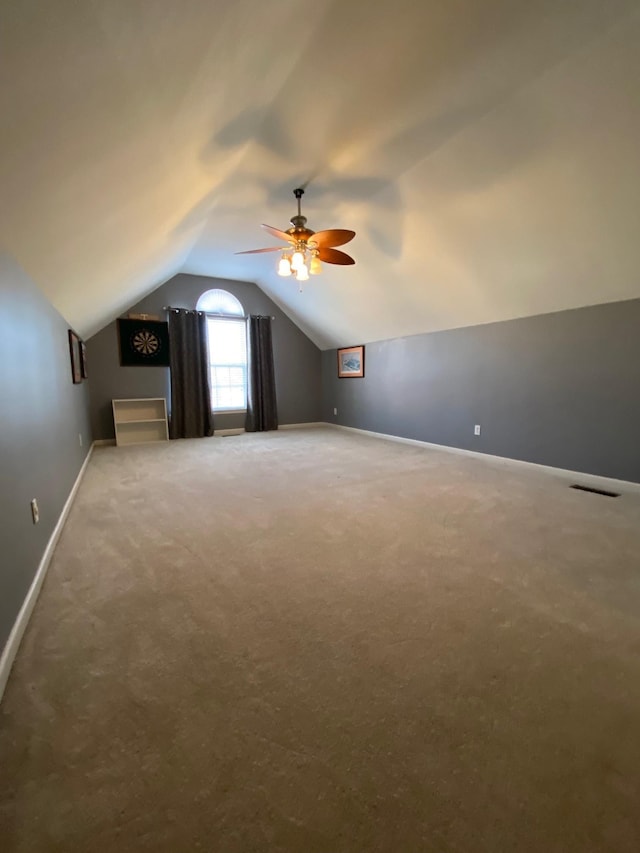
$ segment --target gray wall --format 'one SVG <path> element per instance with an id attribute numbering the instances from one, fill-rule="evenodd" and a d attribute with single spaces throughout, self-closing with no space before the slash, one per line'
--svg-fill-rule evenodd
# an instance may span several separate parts
<path id="1" fill-rule="evenodd" d="M 323 352 L 323 420 L 349 426 L 583 472 L 640 482 L 640 300 L 631 300 L 498 323 L 370 343 L 365 348 L 365 377 L 337 379 L 336 350 Z M 474 425 L 481 424 L 481 436 L 473 436 Z"/>
<path id="2" fill-rule="evenodd" d="M 178 274 L 125 312 L 157 314 L 164 318 L 163 306 L 194 308 L 200 295 L 208 289 L 219 288 L 229 291 L 239 299 L 246 313 L 274 316 L 273 339 L 279 424 L 314 422 L 321 419 L 321 353 L 299 328 L 253 283 L 223 280 L 185 274 Z M 91 421 L 95 439 L 114 438 L 111 400 L 115 398 L 146 397 L 169 397 L 169 368 L 139 367 L 120 367 L 119 360 L 117 326 L 115 320 L 88 341 L 88 361 L 91 383 Z M 244 415 L 215 415 L 215 429 L 244 427 Z"/>
<path id="3" fill-rule="evenodd" d="M 0 649 L 4 646 L 33 579 L 46 546 L 91 443 L 88 413 L 87 383 L 72 385 L 67 324 L 24 273 L 7 257 L 0 255 L 0 450 Z M 41 520 L 37 526 L 32 524 L 30 499 L 38 499 Z M 83 437 L 83 447 L 79 442 L 79 432 Z"/>

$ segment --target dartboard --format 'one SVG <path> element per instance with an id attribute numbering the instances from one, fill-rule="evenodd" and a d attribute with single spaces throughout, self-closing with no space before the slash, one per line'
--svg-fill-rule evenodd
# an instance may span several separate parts
<path id="1" fill-rule="evenodd" d="M 144 356 L 154 356 L 158 351 L 160 344 L 158 337 L 153 332 L 146 330 L 137 330 L 132 337 L 132 346 L 135 351 Z"/>
<path id="2" fill-rule="evenodd" d="M 144 320 L 121 318 L 118 322 L 118 332 L 120 347 L 120 362 L 122 366 L 145 366 L 149 367 L 164 366 L 169 366 L 169 346 L 168 323 L 160 321 Z"/>

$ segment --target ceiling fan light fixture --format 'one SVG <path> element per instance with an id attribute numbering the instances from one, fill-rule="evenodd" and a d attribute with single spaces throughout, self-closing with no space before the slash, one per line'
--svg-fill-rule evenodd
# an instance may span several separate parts
<path id="1" fill-rule="evenodd" d="M 309 278 L 309 273 L 307 265 L 303 263 L 296 269 L 296 279 L 299 281 L 307 281 Z"/>
<path id="2" fill-rule="evenodd" d="M 322 271 L 322 265 L 320 260 L 318 256 L 317 250 L 314 250 L 309 267 L 309 273 L 312 275 L 319 275 Z"/>
<path id="3" fill-rule="evenodd" d="M 305 263 L 305 256 L 300 250 L 296 250 L 293 254 L 291 260 L 291 270 L 296 271 Z"/>
<path id="4" fill-rule="evenodd" d="M 282 277 L 287 277 L 291 276 L 292 272 L 291 264 L 290 260 L 288 256 L 284 255 L 279 261 L 278 270 L 278 275 Z"/>

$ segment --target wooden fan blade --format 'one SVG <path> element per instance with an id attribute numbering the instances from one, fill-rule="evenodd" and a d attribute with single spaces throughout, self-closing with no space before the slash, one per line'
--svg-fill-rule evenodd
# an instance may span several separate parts
<path id="1" fill-rule="evenodd" d="M 342 265 L 351 265 L 355 264 L 355 260 L 350 256 L 344 252 L 331 248 L 320 248 L 318 251 L 318 255 L 321 261 L 328 263 Z"/>
<path id="2" fill-rule="evenodd" d="M 237 255 L 243 254 L 262 253 L 268 252 L 281 251 L 287 247 L 269 247 L 267 248 L 263 248 L 238 252 L 233 253 Z"/>
<path id="3" fill-rule="evenodd" d="M 261 227 L 277 238 L 283 240 L 287 242 L 295 242 L 291 235 L 281 230 L 271 226 L 262 223 Z"/>
<path id="4" fill-rule="evenodd" d="M 317 232 L 309 238 L 309 242 L 315 242 L 319 248 L 325 248 L 343 245 L 352 240 L 355 236 L 355 231 L 344 229 L 330 229 Z"/>

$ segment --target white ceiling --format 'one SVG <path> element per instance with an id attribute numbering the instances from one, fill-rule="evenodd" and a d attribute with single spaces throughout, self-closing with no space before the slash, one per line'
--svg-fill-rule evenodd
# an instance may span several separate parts
<path id="1" fill-rule="evenodd" d="M 351 344 L 640 296 L 640 9 L 637 0 L 321 0 L 305 5 L 296 0 L 5 0 L 0 10 L 0 239 L 72 325 L 86 338 L 177 271 L 256 281 L 322 347 Z M 258 226 L 262 221 L 284 229 L 295 211 L 294 186 L 307 184 L 303 207 L 311 228 L 352 227 L 358 236 L 346 249 L 357 259 L 356 267 L 328 267 L 299 293 L 295 282 L 275 276 L 276 255 L 235 256 L 233 252 L 275 244 Z"/>

